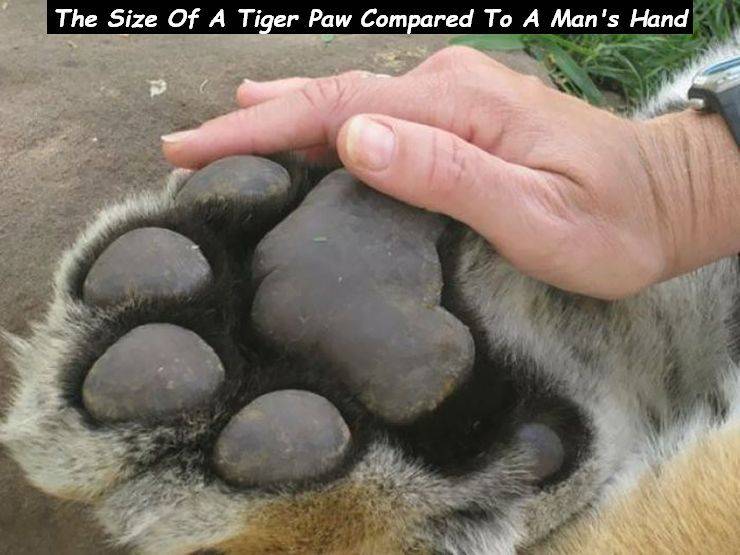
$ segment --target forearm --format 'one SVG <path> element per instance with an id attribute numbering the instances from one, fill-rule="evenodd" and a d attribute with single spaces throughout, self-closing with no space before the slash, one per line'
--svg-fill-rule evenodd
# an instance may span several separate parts
<path id="1" fill-rule="evenodd" d="M 687 110 L 655 118 L 645 123 L 645 133 L 641 134 L 641 150 L 654 192 L 659 213 L 665 231 L 666 251 L 668 255 L 665 278 L 681 274 L 720 258 L 740 253 L 740 152 L 725 123 L 719 115 Z"/>

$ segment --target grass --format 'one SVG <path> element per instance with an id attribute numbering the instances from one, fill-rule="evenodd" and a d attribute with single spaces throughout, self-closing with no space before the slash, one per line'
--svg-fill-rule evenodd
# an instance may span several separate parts
<path id="1" fill-rule="evenodd" d="M 512 50 L 523 49 L 542 61 L 548 69 L 553 80 L 564 90 L 581 96 L 597 106 L 605 103 L 601 90 L 616 92 L 624 98 L 628 106 L 635 106 L 657 89 L 668 74 L 684 66 L 689 58 L 706 47 L 729 36 L 733 28 L 740 24 L 740 3 L 736 0 L 694 0 L 694 27 L 692 35 L 592 35 L 588 34 L 534 35 L 470 35 L 453 38 L 451 42 L 470 46 L 484 50 Z"/>

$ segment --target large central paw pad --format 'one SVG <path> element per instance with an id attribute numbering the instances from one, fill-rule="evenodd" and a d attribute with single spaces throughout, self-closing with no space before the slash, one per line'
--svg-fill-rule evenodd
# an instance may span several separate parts
<path id="1" fill-rule="evenodd" d="M 346 170 L 330 174 L 309 194 L 305 201 L 259 244 L 253 266 L 254 278 L 261 281 L 251 314 L 261 336 L 303 354 L 314 353 L 330 364 L 370 410 L 392 423 L 408 423 L 438 407 L 470 374 L 474 357 L 473 340 L 466 326 L 440 306 L 442 275 L 436 244 L 445 227 L 445 221 L 437 215 L 414 210 L 364 188 Z"/>
<path id="2" fill-rule="evenodd" d="M 393 532 L 417 548 L 423 522 L 439 527 L 456 515 L 499 514 L 498 499 L 509 500 L 529 488 L 565 474 L 578 454 L 563 438 L 563 422 L 573 422 L 572 413 L 538 400 L 530 381 L 509 371 L 506 357 L 494 360 L 480 333 L 448 301 L 458 293 L 442 245 L 451 235 L 446 218 L 405 206 L 365 187 L 342 169 L 318 179 L 305 167 L 285 167 L 271 160 L 242 155 L 221 160 L 194 174 L 179 174 L 160 195 L 142 195 L 105 211 L 65 257 L 56 279 L 55 299 L 45 322 L 29 341 L 17 341 L 15 362 L 20 374 L 19 386 L 0 436 L 33 483 L 54 494 L 97 503 L 99 517 L 114 536 L 152 553 L 183 552 L 224 545 L 239 536 L 241 552 L 322 551 L 325 545 L 305 543 L 307 534 L 332 543 L 335 552 L 351 551 L 356 540 L 378 547 L 377 539 Z M 326 531 L 327 512 L 341 516 L 344 524 Z"/>

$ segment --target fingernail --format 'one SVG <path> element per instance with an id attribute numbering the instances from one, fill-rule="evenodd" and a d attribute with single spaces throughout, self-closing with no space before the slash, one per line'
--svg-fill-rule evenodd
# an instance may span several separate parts
<path id="1" fill-rule="evenodd" d="M 390 165 L 395 148 L 395 134 L 390 127 L 364 116 L 356 116 L 350 121 L 347 133 L 347 152 L 351 161 L 360 166 L 373 171 L 381 171 Z"/>
<path id="2" fill-rule="evenodd" d="M 250 79 L 246 78 L 245 78 L 242 83 L 243 84 L 252 84 L 254 81 Z"/>
<path id="3" fill-rule="evenodd" d="M 161 136 L 161 140 L 166 143 L 174 143 L 181 142 L 195 135 L 196 131 L 195 129 L 191 130 L 187 130 L 168 134 Z"/>

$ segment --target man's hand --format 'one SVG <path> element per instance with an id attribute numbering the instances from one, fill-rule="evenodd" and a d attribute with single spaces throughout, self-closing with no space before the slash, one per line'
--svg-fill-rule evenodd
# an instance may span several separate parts
<path id="1" fill-rule="evenodd" d="M 266 154 L 286 150 L 303 150 L 312 157 L 335 151 L 345 166 L 368 185 L 410 204 L 446 214 L 474 228 L 520 271 L 561 288 L 606 299 L 628 296 L 646 286 L 738 250 L 738 240 L 726 240 L 719 246 L 703 237 L 719 222 L 734 218 L 738 195 L 716 213 L 705 214 L 707 203 L 701 200 L 702 177 L 716 179 L 721 170 L 707 171 L 700 154 L 709 150 L 706 134 L 721 148 L 731 148 L 730 184 L 737 171 L 737 150 L 721 122 L 689 113 L 646 122 L 630 122 L 547 87 L 535 78 L 518 74 L 475 50 L 456 47 L 441 51 L 404 76 L 392 78 L 359 72 L 319 79 L 296 78 L 264 83 L 244 82 L 237 93 L 240 110 L 205 123 L 200 128 L 163 137 L 165 156 L 176 165 L 197 168 L 217 158 L 238 153 Z"/>

